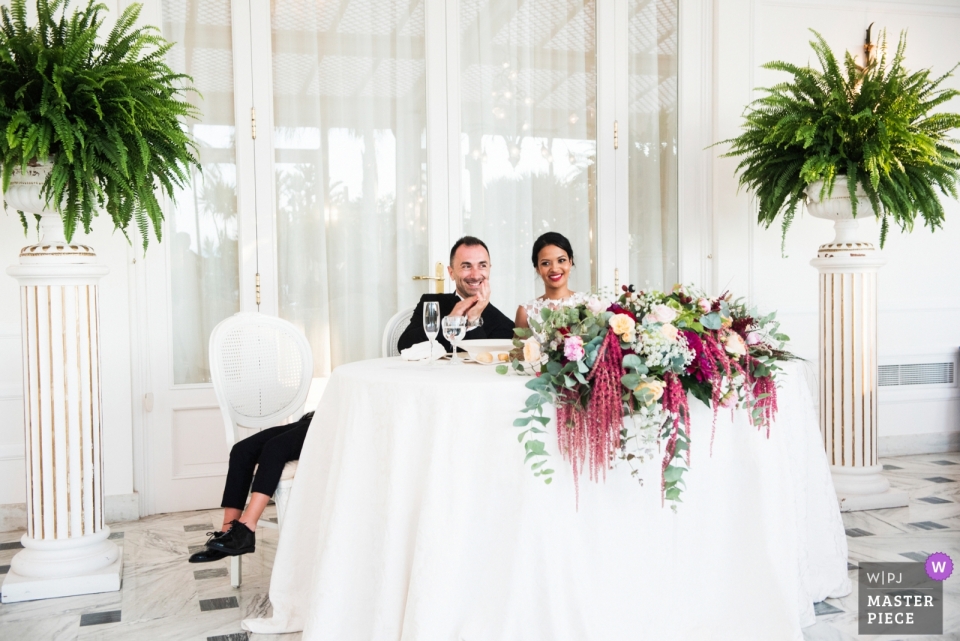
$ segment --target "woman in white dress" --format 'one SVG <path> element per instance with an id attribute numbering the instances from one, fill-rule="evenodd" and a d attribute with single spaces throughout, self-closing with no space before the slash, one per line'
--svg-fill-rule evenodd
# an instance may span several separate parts
<path id="1" fill-rule="evenodd" d="M 532 263 L 544 285 L 545 291 L 543 295 L 519 307 L 516 314 L 515 326 L 521 328 L 529 328 L 528 319 L 531 316 L 539 317 L 541 311 L 545 306 L 554 309 L 586 302 L 587 294 L 573 292 L 569 287 L 569 277 L 574 264 L 574 252 L 568 239 L 557 232 L 548 232 L 543 234 L 535 241 L 532 251 Z"/>

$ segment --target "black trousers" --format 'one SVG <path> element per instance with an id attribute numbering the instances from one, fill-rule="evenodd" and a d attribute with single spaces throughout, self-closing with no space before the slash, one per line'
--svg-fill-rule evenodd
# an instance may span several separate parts
<path id="1" fill-rule="evenodd" d="M 231 450 L 227 475 L 221 507 L 227 508 L 244 509 L 249 491 L 256 492 L 272 496 L 278 486 L 284 466 L 287 462 L 299 459 L 308 428 L 313 416 L 313 412 L 309 412 L 296 422 L 263 430 L 236 443 Z"/>

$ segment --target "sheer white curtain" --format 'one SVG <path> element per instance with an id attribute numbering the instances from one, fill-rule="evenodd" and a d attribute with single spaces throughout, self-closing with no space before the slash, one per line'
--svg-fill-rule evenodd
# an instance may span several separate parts
<path id="1" fill-rule="evenodd" d="M 630 278 L 638 287 L 670 289 L 678 280 L 677 76 L 678 0 L 629 0 L 629 130 L 628 137 Z"/>
<path id="2" fill-rule="evenodd" d="M 313 348 L 316 376 L 323 376 L 340 363 L 379 356 L 381 333 L 387 321 L 400 307 L 415 304 L 423 287 L 411 279 L 427 265 L 428 220 L 426 207 L 424 5 L 403 0 L 345 0 L 339 1 L 273 0 L 272 21 L 276 211 L 280 315 L 303 329 Z"/>
<path id="3" fill-rule="evenodd" d="M 534 240 L 545 231 L 558 231 L 572 240 L 576 265 L 570 284 L 576 291 L 589 291 L 594 284 L 596 199 L 596 6 L 592 0 L 462 0 L 460 7 L 461 42 L 462 222 L 464 233 L 483 238 L 491 250 L 493 303 L 511 318 L 518 305 L 544 292 L 532 265 L 530 254 Z"/>
<path id="4" fill-rule="evenodd" d="M 239 263 L 237 226 L 236 167 L 234 137 L 234 104 L 231 14 L 229 0 L 162 0 L 163 36 L 175 44 L 167 60 L 173 70 L 190 75 L 203 98 L 189 93 L 186 99 L 198 102 L 202 116 L 199 122 L 186 123 L 198 144 L 202 173 L 194 172 L 190 187 L 177 195 L 176 205 L 167 212 L 166 239 L 157 251 L 169 251 L 172 318 L 172 350 L 175 385 L 210 382 L 207 345 L 213 326 L 239 310 Z"/>

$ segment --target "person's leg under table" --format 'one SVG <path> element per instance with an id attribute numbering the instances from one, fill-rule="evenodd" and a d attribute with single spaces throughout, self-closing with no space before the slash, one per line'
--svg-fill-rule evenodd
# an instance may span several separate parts
<path id="1" fill-rule="evenodd" d="M 240 519 L 247 501 L 255 471 L 264 448 L 268 442 L 297 427 L 304 419 L 294 423 L 268 428 L 239 441 L 231 449 L 227 475 L 221 505 L 224 509 L 222 532 L 228 531 L 231 521 Z"/>
<path id="2" fill-rule="evenodd" d="M 233 556 L 240 555 L 255 551 L 257 522 L 278 485 L 286 462 L 298 460 L 309 425 L 309 420 L 301 420 L 290 429 L 269 440 L 262 449 L 249 503 L 239 518 L 231 522 L 224 534 L 208 543 L 208 549 Z"/>
<path id="3" fill-rule="evenodd" d="M 309 420 L 299 422 L 291 429 L 273 438 L 264 445 L 259 461 L 257 472 L 253 482 L 250 501 L 243 513 L 238 519 L 252 531 L 256 530 L 257 523 L 279 483 L 285 464 L 291 461 L 298 460 L 304 443 L 309 425 Z"/>

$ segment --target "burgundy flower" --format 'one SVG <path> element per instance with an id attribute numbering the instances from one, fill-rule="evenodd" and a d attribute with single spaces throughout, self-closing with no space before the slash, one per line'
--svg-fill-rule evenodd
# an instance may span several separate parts
<path id="1" fill-rule="evenodd" d="M 716 374 L 716 370 L 715 366 L 698 334 L 694 331 L 687 329 L 681 330 L 687 342 L 688 347 L 695 352 L 695 357 L 687 368 L 686 373 L 693 375 L 695 379 L 699 382 L 706 380 L 712 381 Z"/>
<path id="2" fill-rule="evenodd" d="M 626 309 L 615 303 L 609 307 L 607 311 L 612 312 L 616 314 L 624 314 L 628 316 L 636 322 L 638 319 L 634 313 Z"/>

